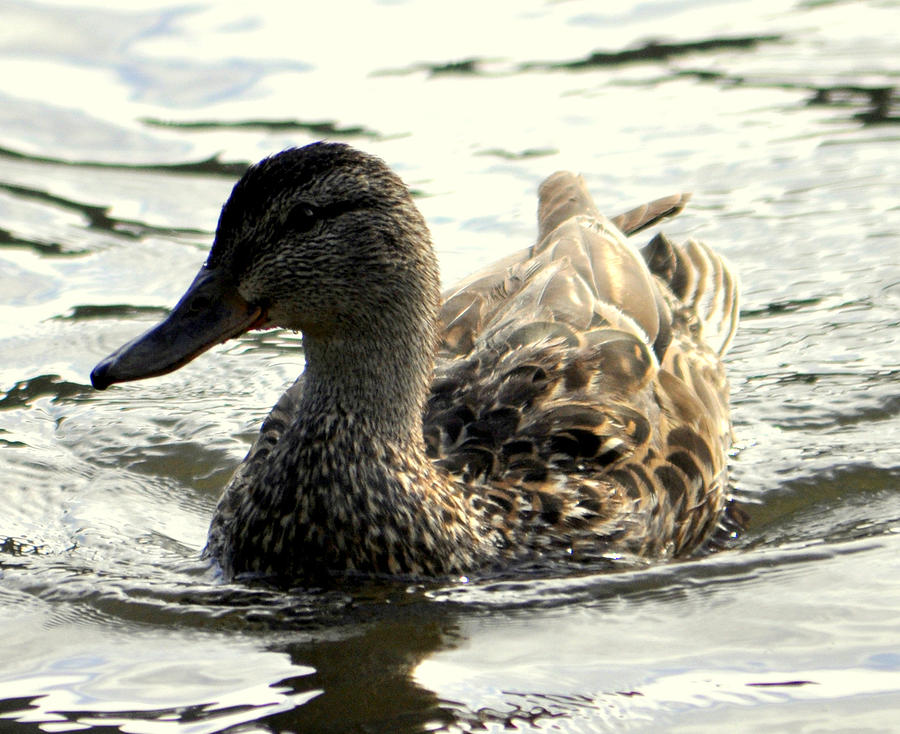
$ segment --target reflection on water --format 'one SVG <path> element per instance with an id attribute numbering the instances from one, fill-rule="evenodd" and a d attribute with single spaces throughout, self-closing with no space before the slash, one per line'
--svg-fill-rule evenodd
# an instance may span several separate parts
<path id="1" fill-rule="evenodd" d="M 603 9 L 592 2 L 359 3 L 349 10 L 258 2 L 185 6 L 135 2 L 114 10 L 24 1 L 5 8 L 0 43 L 0 500 L 0 725 L 23 731 L 499 731 L 891 729 L 900 688 L 898 430 L 900 267 L 895 253 L 898 189 L 895 3 L 885 2 L 638 3 Z M 268 408 L 304 365 L 299 336 L 267 331 L 220 348 L 179 373 L 97 394 L 86 378 L 96 360 L 142 330 L 175 302 L 206 254 L 222 201 L 246 164 L 276 150 L 322 137 L 345 140 L 385 157 L 410 184 L 433 230 L 446 283 L 532 239 L 535 184 L 558 167 L 579 169 L 609 213 L 679 190 L 693 190 L 692 206 L 666 230 L 701 237 L 729 256 L 744 283 L 743 321 L 729 360 L 738 446 L 731 475 L 753 518 L 737 548 L 690 562 L 615 571 L 421 585 L 361 583 L 331 590 L 224 585 L 197 561 L 215 501 Z"/>

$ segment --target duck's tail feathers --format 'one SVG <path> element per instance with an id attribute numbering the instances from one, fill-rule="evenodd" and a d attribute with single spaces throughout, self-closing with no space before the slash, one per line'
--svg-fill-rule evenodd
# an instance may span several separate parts
<path id="1" fill-rule="evenodd" d="M 684 208 L 691 197 L 691 193 L 680 193 L 664 197 L 639 206 L 612 218 L 611 222 L 628 237 L 650 227 L 664 219 L 679 214 Z"/>
<path id="2" fill-rule="evenodd" d="M 641 251 L 651 272 L 664 281 L 688 310 L 695 314 L 702 328 L 702 337 L 720 356 L 726 353 L 738 326 L 740 289 L 738 279 L 726 260 L 702 242 L 691 239 L 682 244 L 676 244 L 660 232 Z"/>
<path id="3" fill-rule="evenodd" d="M 582 177 L 567 171 L 558 171 L 545 179 L 539 187 L 538 226 L 538 243 L 563 222 L 579 215 L 598 217 L 600 213 L 597 209 Z"/>
<path id="4" fill-rule="evenodd" d="M 574 216 L 584 215 L 598 218 L 600 214 L 582 177 L 567 171 L 558 171 L 544 180 L 539 189 L 538 223 L 539 227 L 538 242 L 542 240 L 560 224 Z M 611 218 L 612 224 L 624 234 L 630 236 L 682 211 L 691 197 L 691 193 L 679 193 L 654 200 Z"/>

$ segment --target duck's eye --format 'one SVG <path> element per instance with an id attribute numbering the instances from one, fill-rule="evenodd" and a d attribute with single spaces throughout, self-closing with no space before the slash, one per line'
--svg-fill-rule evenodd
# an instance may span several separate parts
<path id="1" fill-rule="evenodd" d="M 319 218 L 319 213 L 316 208 L 309 204 L 305 203 L 300 203 L 291 210 L 284 221 L 284 229 L 295 232 L 304 232 L 309 230 L 315 225 Z"/>

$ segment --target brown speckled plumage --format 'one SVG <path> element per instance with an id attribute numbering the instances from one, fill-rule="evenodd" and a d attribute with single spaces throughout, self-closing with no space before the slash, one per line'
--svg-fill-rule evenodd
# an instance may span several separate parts
<path id="1" fill-rule="evenodd" d="M 711 539 L 727 505 L 726 458 L 731 436 L 723 356 L 737 326 L 738 287 L 723 259 L 693 239 L 679 246 L 659 234 L 640 252 L 624 237 L 681 210 L 687 197 L 668 197 L 609 220 L 597 211 L 579 176 L 555 173 L 540 188 L 538 244 L 515 253 L 440 295 L 437 267 L 427 228 L 402 182 L 380 160 L 340 144 L 316 144 L 283 152 L 250 168 L 225 204 L 208 263 L 166 322 L 100 363 L 91 376 L 96 387 L 173 370 L 213 344 L 251 328 L 278 326 L 303 331 L 307 369 L 275 406 L 217 506 L 205 554 L 219 563 L 227 575 L 260 574 L 299 579 L 346 571 L 422 575 L 460 574 L 520 562 L 591 559 L 622 555 L 663 559 L 688 554 Z M 211 306 L 206 282 L 213 282 L 228 310 L 205 339 L 170 349 L 152 364 L 135 366 L 186 319 Z"/>

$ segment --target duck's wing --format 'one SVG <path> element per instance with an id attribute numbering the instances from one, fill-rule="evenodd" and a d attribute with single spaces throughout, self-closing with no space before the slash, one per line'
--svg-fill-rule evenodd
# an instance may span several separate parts
<path id="1" fill-rule="evenodd" d="M 722 258 L 698 242 L 676 245 L 659 236 L 641 253 L 613 223 L 597 211 L 580 177 L 560 172 L 540 187 L 538 243 L 471 277 L 449 292 L 443 308 L 443 341 L 424 424 L 430 456 L 466 484 L 479 486 L 511 528 L 541 527 L 535 536 L 554 537 L 543 525 L 557 526 L 560 537 L 571 543 L 573 528 L 582 528 L 592 542 L 604 535 L 614 547 L 642 554 L 683 553 L 708 536 L 721 514 L 726 451 L 730 443 L 727 381 L 719 359 L 736 327 L 738 288 Z M 684 196 L 667 198 L 616 217 L 631 232 L 683 207 Z M 706 331 L 717 337 L 713 349 L 706 344 Z"/>
<path id="2" fill-rule="evenodd" d="M 557 227 L 576 217 L 586 217 L 605 224 L 624 235 L 629 236 L 681 212 L 690 198 L 690 193 L 680 193 L 664 197 L 631 209 L 608 220 L 597 210 L 582 178 L 566 172 L 558 172 L 544 181 L 540 189 L 538 220 L 539 234 L 537 243 L 512 253 L 475 272 L 442 294 L 443 348 L 457 354 L 465 354 L 474 344 L 475 338 L 492 313 L 492 308 L 507 298 L 511 291 L 521 284 L 522 266 L 562 238 L 548 238 Z M 553 256 L 559 257 L 561 250 L 572 246 L 571 237 L 568 245 L 553 249 Z"/>

